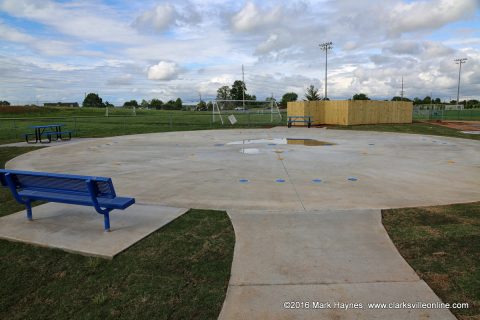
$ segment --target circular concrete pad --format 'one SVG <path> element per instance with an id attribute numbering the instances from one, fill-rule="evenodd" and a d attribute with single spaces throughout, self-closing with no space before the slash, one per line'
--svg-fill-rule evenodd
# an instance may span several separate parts
<path id="1" fill-rule="evenodd" d="M 475 201 L 480 199 L 479 185 L 480 177 L 480 143 L 474 140 L 406 134 L 298 128 L 279 128 L 272 129 L 226 130 L 159 133 L 105 138 L 42 149 L 21 156 L 7 163 L 8 168 L 41 171 L 71 173 L 112 177 L 118 194 L 134 196 L 138 202 L 184 207 L 220 209 L 314 210 L 318 209 L 381 208 L 415 206 Z M 276 138 L 315 139 L 336 144 L 331 146 L 273 145 L 269 141 Z M 248 148 L 256 148 L 260 152 L 252 154 L 241 153 L 242 145 L 228 142 L 265 138 L 262 143 L 248 144 Z M 312 183 L 312 179 L 321 179 L 322 183 Z M 285 183 L 274 182 L 279 178 L 285 179 Z M 357 178 L 356 182 L 348 181 L 349 177 Z M 245 178 L 249 183 L 238 183 Z"/>

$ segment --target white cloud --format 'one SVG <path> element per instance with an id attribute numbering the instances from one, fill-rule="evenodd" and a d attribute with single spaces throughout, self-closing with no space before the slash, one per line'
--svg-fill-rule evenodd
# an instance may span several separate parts
<path id="1" fill-rule="evenodd" d="M 164 61 L 160 61 L 158 64 L 151 66 L 148 70 L 148 79 L 151 80 L 171 80 L 177 77 L 179 72 L 179 68 L 177 64 L 173 62 Z"/>
<path id="2" fill-rule="evenodd" d="M 126 24 L 109 15 L 108 8 L 99 5 L 96 1 L 92 3 L 88 2 L 83 3 L 79 3 L 75 6 L 67 3 L 58 3 L 48 0 L 37 1 L 35 0 L 0 0 L 0 9 L 13 16 L 32 20 L 57 29 L 61 33 L 83 39 L 98 41 L 124 43 L 128 41 L 131 43 L 140 41 L 140 38 L 136 32 Z M 99 12 L 105 15 L 98 15 Z"/>
<path id="3" fill-rule="evenodd" d="M 231 18 L 231 22 L 234 30 L 242 32 L 248 32 L 257 30 L 258 28 L 271 26 L 277 24 L 282 18 L 282 12 L 281 7 L 275 7 L 272 9 L 266 10 L 262 10 L 256 6 L 253 2 L 247 2 L 243 8 Z"/>
<path id="4" fill-rule="evenodd" d="M 473 16 L 480 6 L 478 0 L 431 0 L 429 1 L 420 1 L 408 3 L 400 2 L 394 7 L 389 18 L 390 22 L 390 31 L 394 34 L 423 30 L 433 30 L 449 23 Z"/>
<path id="5" fill-rule="evenodd" d="M 161 4 L 145 12 L 136 18 L 134 25 L 139 28 L 152 29 L 156 31 L 163 31 L 173 24 L 175 21 L 175 19 L 178 14 L 175 9 L 171 4 L 167 3 L 165 4 Z"/>

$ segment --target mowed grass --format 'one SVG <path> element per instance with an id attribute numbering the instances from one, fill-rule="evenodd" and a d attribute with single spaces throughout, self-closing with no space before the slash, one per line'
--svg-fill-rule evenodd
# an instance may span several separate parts
<path id="1" fill-rule="evenodd" d="M 401 254 L 417 273 L 435 292 L 446 303 L 466 302 L 470 305 L 468 309 L 450 309 L 459 319 L 480 319 L 480 202 L 429 207 L 382 210 L 383 223 L 389 235 Z"/>
<path id="2" fill-rule="evenodd" d="M 243 112 L 223 111 L 224 126 L 217 115 L 214 122 L 211 112 L 176 111 L 158 110 L 137 110 L 134 117 L 132 109 L 116 108 L 109 108 L 109 117 L 105 117 L 105 108 L 33 108 L 13 107 L 0 109 L 0 143 L 5 143 L 23 141 L 23 134 L 34 132 L 29 126 L 60 123 L 65 124 L 65 129 L 74 132 L 74 137 L 103 137 L 158 132 L 215 129 L 246 128 L 270 127 L 281 124 L 286 121 L 284 116 L 282 121 L 278 114 L 273 116 L 273 122 L 269 111 L 256 110 L 249 113 Z M 232 126 L 226 116 L 234 114 L 238 122 Z"/>
<path id="3" fill-rule="evenodd" d="M 46 108 L 0 107 L 0 144 L 23 141 L 23 133 L 34 132 L 29 126 L 56 123 L 64 123 L 66 130 L 74 131 L 74 137 L 103 137 L 147 133 L 177 131 L 241 128 L 266 128 L 274 126 L 286 126 L 286 116 L 284 112 L 282 120 L 278 115 L 274 115 L 272 123 L 270 114 L 268 110 L 256 110 L 249 113 L 244 112 L 224 111 L 224 126 L 220 122 L 218 117 L 213 121 L 211 112 L 176 111 L 158 110 L 144 110 L 138 109 L 134 117 L 132 109 L 116 108 L 109 108 L 109 117 L 105 117 L 105 108 Z M 480 140 L 480 135 L 463 134 L 461 131 L 429 123 L 416 122 L 411 124 L 390 124 L 368 125 L 338 126 L 327 126 L 332 129 L 411 133 L 453 137 Z M 238 122 L 233 126 L 225 116 L 234 113 Z"/>
<path id="4" fill-rule="evenodd" d="M 465 134 L 458 130 L 430 123 L 424 122 L 415 122 L 411 124 L 387 124 L 365 125 L 339 126 L 326 126 L 331 129 L 348 130 L 370 131 L 391 132 L 406 133 L 417 134 L 421 134 L 452 137 L 477 140 L 480 140 L 480 135 Z"/>
<path id="5" fill-rule="evenodd" d="M 17 212 L 24 209 L 25 207 L 17 202 L 15 200 L 8 189 L 0 186 L 0 217 L 14 212 Z M 33 151 L 39 149 L 39 147 L 0 147 L 0 168 L 4 169 L 5 164 L 8 160 L 27 152 Z"/>
<path id="6" fill-rule="evenodd" d="M 226 212 L 206 210 L 191 210 L 184 215 L 146 238 L 111 260 L 88 257 L 30 245 L 0 240 L 0 319 L 216 319 L 222 307 L 229 279 L 234 245 L 234 231 Z M 0 216 L 23 210 L 23 206 L 17 204 L 5 188 L 0 188 Z M 0 167 L 9 159 L 34 148 L 0 148 Z"/>

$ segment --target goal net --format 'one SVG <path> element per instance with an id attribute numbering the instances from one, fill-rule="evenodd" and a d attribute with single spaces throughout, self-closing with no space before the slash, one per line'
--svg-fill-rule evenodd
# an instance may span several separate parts
<path id="1" fill-rule="evenodd" d="M 283 120 L 280 112 L 279 107 L 276 101 L 272 99 L 273 100 L 266 100 L 262 101 L 256 100 L 213 100 L 212 118 L 213 122 L 220 121 L 224 124 L 223 116 L 236 115 L 236 117 L 241 119 L 248 115 L 248 120 L 260 120 L 263 122 L 274 122 Z"/>

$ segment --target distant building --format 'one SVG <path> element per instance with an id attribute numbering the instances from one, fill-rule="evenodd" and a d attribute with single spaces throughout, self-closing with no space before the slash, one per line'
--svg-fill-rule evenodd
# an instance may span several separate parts
<path id="1" fill-rule="evenodd" d="M 59 102 L 55 103 L 44 103 L 44 107 L 79 107 L 79 104 L 76 102 Z"/>

